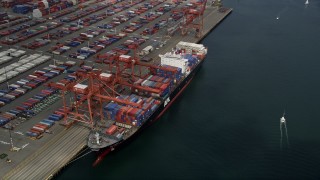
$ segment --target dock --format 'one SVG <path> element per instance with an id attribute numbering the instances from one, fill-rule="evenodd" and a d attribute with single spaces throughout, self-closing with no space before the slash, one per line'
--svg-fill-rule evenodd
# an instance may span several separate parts
<path id="1" fill-rule="evenodd" d="M 31 179 L 50 179 L 62 170 L 66 166 L 86 148 L 87 139 L 90 129 L 85 125 L 77 123 L 67 129 L 57 123 L 50 129 L 55 133 L 51 134 L 45 134 L 41 139 L 35 140 L 31 140 L 27 137 L 14 132 L 26 132 L 34 124 L 40 120 L 45 118 L 51 113 L 62 106 L 62 100 L 60 98 L 46 109 L 29 120 L 24 122 L 11 131 L 14 145 L 19 147 L 29 144 L 18 152 L 13 152 L 9 151 L 11 145 L 0 144 L 0 154 L 6 153 L 12 162 L 10 163 L 6 162 L 5 159 L 0 159 L 0 171 L 1 179 Z M 222 11 L 208 4 L 203 17 L 204 23 L 202 36 L 198 38 L 192 33 L 182 36 L 178 30 L 173 36 L 166 38 L 166 42 L 164 46 L 151 52 L 148 56 L 152 58 L 154 63 L 159 61 L 159 54 L 163 54 L 170 51 L 178 42 L 183 41 L 197 43 L 201 41 L 206 36 L 221 22 L 232 12 L 232 8 L 226 8 Z M 9 104 L 1 108 L 2 113 L 18 104 L 37 93 L 41 90 L 40 86 Z M 54 58 L 59 61 L 67 61 L 69 60 L 76 61 L 78 66 L 80 61 L 68 57 L 69 54 L 82 47 L 86 46 L 87 43 L 84 43 L 79 46 L 70 50 L 65 55 L 55 55 Z M 53 63 L 51 60 L 25 72 L 18 76 L 10 79 L 10 82 L 15 81 L 35 70 Z M 149 27 L 153 25 L 161 19 L 170 17 L 168 12 L 159 18 L 145 25 L 132 34 L 140 34 L 145 27 Z M 8 130 L 0 128 L 0 141 L 10 142 Z M 34 51 L 32 50 L 21 48 L 29 53 L 46 52 L 52 43 Z M 101 53 L 108 51 L 124 42 L 126 37 L 111 45 L 101 51 Z M 89 27 L 94 27 L 104 22 L 110 22 L 115 15 L 107 18 L 102 21 L 93 24 Z M 99 67 L 99 64 L 94 63 L 93 56 L 85 60 L 87 64 L 95 64 L 95 67 Z M 86 27 L 70 35 L 75 36 L 86 31 Z M 61 74 L 50 81 L 55 81 L 62 78 L 65 75 Z M 125 22 L 116 28 L 121 29 L 129 22 Z M 63 41 L 71 38 L 69 35 L 58 40 Z M 144 44 L 140 49 L 152 43 L 151 41 Z M 0 88 L 6 87 L 6 83 L 1 83 Z M 31 38 L 35 39 L 44 35 L 42 34 Z M 159 36 L 158 32 L 150 38 Z M 154 7 L 148 11 L 153 11 L 158 7 Z M 16 44 L 19 45 L 25 44 L 25 41 Z M 101 13 L 103 10 L 93 13 L 94 14 Z M 167 3 L 172 2 L 168 0 L 162 3 Z M 130 7 L 135 8 L 140 4 Z"/>

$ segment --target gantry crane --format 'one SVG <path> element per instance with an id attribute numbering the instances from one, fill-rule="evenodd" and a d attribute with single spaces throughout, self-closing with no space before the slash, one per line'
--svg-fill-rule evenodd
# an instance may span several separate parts
<path id="1" fill-rule="evenodd" d="M 69 127 L 75 122 L 80 122 L 89 124 L 91 128 L 95 128 L 95 123 L 94 119 L 100 118 L 102 123 L 104 118 L 103 111 L 103 103 L 112 101 L 120 104 L 124 104 L 136 107 L 141 108 L 141 104 L 128 101 L 117 98 L 120 94 L 115 90 L 117 85 L 129 87 L 132 90 L 137 90 L 140 92 L 145 92 L 158 94 L 162 93 L 159 89 L 155 89 L 150 87 L 147 87 L 132 83 L 129 79 L 122 76 L 126 69 L 131 70 L 132 75 L 131 78 L 145 78 L 147 76 L 151 73 L 155 73 L 157 69 L 163 69 L 161 70 L 171 71 L 169 68 L 143 63 L 139 61 L 139 58 L 135 57 L 128 61 L 120 59 L 118 55 L 113 64 L 116 68 L 115 72 L 110 72 L 112 78 L 107 81 L 102 78 L 102 70 L 92 70 L 88 72 L 76 71 L 74 74 L 76 80 L 65 85 L 62 85 L 58 83 L 49 83 L 48 86 L 60 90 L 63 102 L 64 119 L 63 124 Z M 74 87 L 79 83 L 87 86 L 86 89 L 80 92 Z M 143 77 L 141 76 L 141 68 L 146 68 L 150 71 Z M 139 69 L 140 72 L 137 76 L 134 72 L 136 66 L 140 66 Z M 72 97 L 70 98 L 70 103 L 67 102 L 67 96 Z M 138 45 L 134 48 L 138 49 Z"/>
<path id="2" fill-rule="evenodd" d="M 206 6 L 207 0 L 203 0 L 201 1 L 193 2 L 191 7 L 186 7 L 182 8 L 182 10 L 184 14 L 181 26 L 181 33 L 182 35 L 186 35 L 187 34 L 189 30 L 194 29 L 196 30 L 196 37 L 201 37 L 203 32 L 203 25 L 204 27 L 203 18 L 204 12 L 206 8 Z"/>

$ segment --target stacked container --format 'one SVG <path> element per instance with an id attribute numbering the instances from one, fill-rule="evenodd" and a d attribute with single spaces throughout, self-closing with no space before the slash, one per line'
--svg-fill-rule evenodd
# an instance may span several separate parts
<path id="1" fill-rule="evenodd" d="M 114 120 L 119 123 L 125 124 L 133 126 L 141 126 L 146 119 L 156 110 L 160 103 L 160 101 L 156 100 L 153 98 L 144 98 L 140 96 L 133 94 L 129 95 L 122 95 L 117 97 L 118 99 L 125 100 L 136 103 L 141 105 L 141 107 L 135 107 L 128 105 L 120 105 L 112 102 L 108 104 L 104 107 L 104 116 L 109 119 Z"/>
<path id="2" fill-rule="evenodd" d="M 174 79 L 173 80 L 176 82 L 180 80 L 183 74 L 182 73 L 182 69 L 177 67 L 166 65 L 161 65 L 162 68 L 157 69 L 157 75 L 162 77 Z"/>

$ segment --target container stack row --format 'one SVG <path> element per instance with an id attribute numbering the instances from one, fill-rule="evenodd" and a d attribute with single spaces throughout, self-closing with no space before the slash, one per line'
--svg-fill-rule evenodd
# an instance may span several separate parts
<path id="1" fill-rule="evenodd" d="M 53 65 L 51 65 L 48 67 L 42 68 L 44 69 L 34 71 L 34 73 L 27 76 L 9 85 L 9 89 L 0 90 L 0 106 L 4 106 L 4 105 L 9 103 L 19 97 L 26 93 L 26 92 L 35 88 L 39 86 L 39 85 L 60 74 L 74 65 L 74 62 L 70 61 L 69 61 L 61 65 L 57 66 Z"/>
<path id="2" fill-rule="evenodd" d="M 70 25 L 66 25 L 52 32 L 46 34 L 41 38 L 44 39 L 52 40 L 57 40 L 64 37 L 65 36 L 73 33 L 81 29 L 77 26 Z"/>
<path id="3" fill-rule="evenodd" d="M 52 58 L 49 56 L 37 54 L 33 54 L 23 58 L 23 57 L 18 61 L 2 68 L 0 70 L 0 83 L 5 81 L 18 75 L 25 72 L 30 69 L 46 61 L 47 61 Z M 1 57 L 2 60 L 4 58 L 9 59 L 7 58 L 11 59 L 11 56 L 3 56 L 5 57 Z"/>
<path id="4" fill-rule="evenodd" d="M 0 114 L 0 126 L 4 126 L 5 125 L 12 120 L 13 120 L 19 116 L 29 117 L 34 115 L 37 113 L 36 110 L 32 110 L 39 104 L 47 102 L 46 100 L 47 100 L 52 96 L 56 94 L 58 90 L 53 88 L 49 88 L 39 91 L 41 92 L 28 99 L 20 105 L 16 107 L 16 108 Z M 49 120 L 57 121 L 63 118 L 64 113 L 63 109 L 56 110 L 53 114 L 48 117 Z M 61 71 L 65 71 L 63 70 L 67 65 L 67 68 L 73 66 L 75 63 L 71 61 L 64 63 L 64 68 L 62 65 L 53 67 L 56 68 L 54 69 Z M 19 88 L 27 90 L 30 84 L 26 84 L 22 86 L 16 84 L 14 85 L 10 85 L 11 88 Z M 30 80 L 34 80 L 35 76 L 34 75 L 30 76 L 30 75 L 25 79 L 20 79 L 21 83 L 23 80 L 27 81 Z M 48 67 L 36 72 L 42 74 L 48 70 L 53 70 Z M 1 94 L 4 90 L 0 90 Z M 72 110 L 68 108 L 68 111 Z M 9 89 L 7 92 L 4 93 L 8 93 Z M 38 80 L 37 77 L 36 80 Z M 50 104 L 50 99 L 49 102 Z"/>
<path id="5" fill-rule="evenodd" d="M 50 40 L 38 38 L 31 42 L 26 43 L 28 44 L 24 44 L 21 46 L 28 49 L 32 49 L 32 50 L 36 49 L 40 47 L 42 47 L 50 43 Z"/>
<path id="6" fill-rule="evenodd" d="M 2 43 L 10 45 L 16 44 L 16 43 L 24 41 L 30 38 L 48 31 L 57 27 L 61 26 L 63 24 L 60 22 L 56 22 L 52 21 L 54 22 L 49 22 L 42 26 L 40 26 L 36 28 L 32 29 L 28 29 L 24 30 L 13 36 L 9 36 L 9 37 L 1 41 Z"/>
<path id="7" fill-rule="evenodd" d="M 0 21 L 0 29 L 10 28 L 10 27 L 26 22 L 31 20 L 31 18 L 27 17 L 11 16 L 9 16 L 9 19 Z"/>
<path id="8" fill-rule="evenodd" d="M 62 43 L 59 42 L 51 48 L 50 52 L 54 54 L 62 54 L 66 52 L 73 47 L 74 47 L 78 46 L 83 43 L 90 38 L 98 35 L 104 32 L 105 31 L 99 30 L 89 30 L 85 32 L 80 34 L 79 36 L 67 40 Z M 43 37 L 44 38 L 49 38 L 58 39 L 68 34 L 71 34 L 79 29 L 76 25 L 70 24 L 72 25 L 67 26 L 56 32 Z"/>
<path id="9" fill-rule="evenodd" d="M 13 12 L 20 14 L 26 14 L 32 12 L 34 17 L 38 18 L 49 14 L 50 13 L 54 13 L 73 6 L 77 4 L 77 2 L 75 1 L 67 1 L 53 0 L 55 1 L 49 0 L 40 0 L 42 1 L 30 2 L 23 3 L 21 2 L 16 2 L 13 6 L 12 8 Z"/>
<path id="10" fill-rule="evenodd" d="M 142 25 L 150 22 L 154 20 L 162 15 L 166 12 L 169 12 L 173 6 L 174 5 L 168 4 L 164 4 L 164 5 L 155 10 L 155 12 L 149 12 L 145 15 L 144 16 L 140 16 L 139 20 L 129 24 L 131 25 L 129 26 L 125 26 L 123 30 L 123 31 L 127 33 L 131 33 L 135 31 L 140 28 L 141 28 Z M 141 34 L 144 35 L 151 35 L 157 32 L 161 26 L 159 24 L 164 25 L 166 20 L 162 20 L 151 27 L 145 29 Z M 133 13 L 139 14 L 143 12 L 138 11 L 137 13 L 136 11 Z M 157 5 L 161 3 L 159 1 Z M 141 8 L 144 9 L 148 9 L 146 8 Z M 151 7 L 153 7 L 152 5 Z"/>
<path id="11" fill-rule="evenodd" d="M 29 129 L 26 133 L 27 136 L 33 138 L 37 138 L 41 137 L 42 134 L 46 132 L 49 132 L 49 128 L 53 126 L 54 125 L 56 121 L 60 121 L 64 116 L 64 108 L 59 108 L 61 109 L 56 110 L 53 114 L 49 115 L 47 119 L 44 119 L 39 122 Z M 71 109 L 67 107 L 66 109 L 68 113 L 69 112 L 72 110 Z"/>
<path id="12" fill-rule="evenodd" d="M 67 16 L 60 19 L 61 22 L 72 22 L 70 21 L 80 20 L 80 22 L 82 17 L 83 17 L 91 14 L 106 8 L 110 6 L 110 4 L 108 4 L 99 3 L 99 4 L 89 6 L 91 7 L 86 8 L 81 11 L 79 11 L 75 12 L 70 15 Z"/>
<path id="13" fill-rule="evenodd" d="M 116 61 L 116 58 L 119 54 L 119 56 L 127 54 L 131 51 L 129 50 L 132 49 L 135 47 L 136 43 L 141 44 L 145 42 L 146 40 L 140 37 L 131 37 L 122 44 L 119 46 L 107 52 L 102 54 L 98 54 L 96 57 L 96 58 L 95 62 L 100 63 L 104 62 L 105 63 L 112 63 L 115 59 Z"/>
<path id="14" fill-rule="evenodd" d="M 10 48 L 10 49 L 3 51 L 0 52 L 0 64 L 1 64 L 5 63 L 9 61 L 13 58 L 15 57 L 19 57 L 23 56 L 26 52 L 26 51 L 14 49 L 15 48 Z"/>
<path id="15" fill-rule="evenodd" d="M 33 126 L 30 130 L 26 132 L 26 135 L 29 137 L 37 138 L 38 137 L 43 133 L 47 131 L 51 127 L 55 124 L 55 121 L 46 119 L 43 120 Z"/>
<path id="16" fill-rule="evenodd" d="M 35 115 L 35 114 L 32 110 L 33 107 L 42 101 L 46 98 L 52 95 L 58 91 L 55 89 L 42 89 L 39 94 L 35 95 L 32 97 L 28 99 L 20 105 L 16 107 L 17 110 L 24 111 L 28 111 L 31 113 L 29 114 Z"/>
<path id="17" fill-rule="evenodd" d="M 157 9 L 155 13 L 153 12 L 151 12 L 145 15 L 146 16 L 141 16 L 140 19 L 141 22 L 148 22 L 152 21 L 161 15 L 166 12 L 168 12 L 175 6 L 172 4 L 163 4 L 165 5 Z M 169 18 L 161 20 L 159 22 L 155 24 L 151 27 L 146 28 L 141 34 L 144 35 L 152 35 L 156 33 L 160 28 L 166 26 Z"/>
<path id="18" fill-rule="evenodd" d="M 140 16 L 140 22 L 145 23 L 151 22 L 152 21 L 165 13 L 170 11 L 174 6 L 175 5 L 167 3 L 162 6 L 156 9 L 155 12 L 149 12 L 145 15 L 144 16 Z"/>
<path id="19" fill-rule="evenodd" d="M 180 11 L 177 10 L 173 10 L 172 14 L 170 15 L 173 20 L 176 21 L 180 20 L 184 15 L 184 13 Z"/>
<path id="20" fill-rule="evenodd" d="M 62 79 L 58 80 L 60 81 L 55 82 L 55 85 L 60 87 L 62 88 L 66 86 L 77 79 L 76 72 L 76 71 L 79 72 L 88 72 L 92 70 L 93 68 L 92 66 L 88 66 L 84 65 L 82 66 L 75 71 L 71 70 L 67 70 L 67 71 L 69 74 Z"/>
<path id="21" fill-rule="evenodd" d="M 0 31 L 0 37 L 1 37 L 13 34 L 14 33 L 19 32 L 19 31 L 28 29 L 41 23 L 43 23 L 47 20 L 43 19 L 36 19 L 29 22 L 26 22 L 20 25 L 6 30 Z"/>
<path id="22" fill-rule="evenodd" d="M 53 20 L 51 19 L 56 19 L 66 15 L 77 11 L 79 9 L 75 7 L 73 8 L 69 8 L 61 11 L 49 16 L 48 19 Z M 43 16 L 42 12 L 41 15 L 42 16 Z M 82 6 L 84 6 L 83 4 Z"/>
<path id="23" fill-rule="evenodd" d="M 136 11 L 128 11 L 125 13 L 120 15 L 113 18 L 111 22 L 98 25 L 99 28 L 106 29 L 110 29 L 114 28 L 123 23 L 131 19 L 137 15 L 135 12 Z M 119 5 L 115 5 L 110 9 L 107 10 L 107 15 L 110 16 L 125 10 L 133 6 L 128 2 L 125 2 Z M 141 2 L 143 1 L 137 1 L 133 3 L 136 4 L 137 4 Z"/>
<path id="24" fill-rule="evenodd" d="M 0 114 L 0 125 L 1 127 L 6 125 L 6 124 L 20 116 L 23 117 L 31 117 L 35 115 L 35 112 L 31 110 L 36 104 L 41 102 L 48 98 L 52 95 L 56 93 L 58 91 L 55 89 L 45 89 L 41 91 L 41 92 L 34 96 L 15 108 L 8 111 Z"/>

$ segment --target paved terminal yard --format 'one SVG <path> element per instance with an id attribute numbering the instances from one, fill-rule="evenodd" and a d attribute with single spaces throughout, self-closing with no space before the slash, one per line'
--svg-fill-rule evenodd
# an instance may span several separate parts
<path id="1" fill-rule="evenodd" d="M 32 118 L 23 122 L 19 122 L 15 128 L 11 132 L 14 147 L 25 147 L 16 152 L 11 152 L 10 135 L 8 129 L 0 128 L 0 154 L 4 153 L 8 155 L 5 159 L 0 159 L 0 174 L 2 179 L 46 179 L 51 177 L 72 160 L 86 146 L 86 142 L 90 129 L 81 124 L 74 124 L 71 128 L 67 129 L 63 126 L 56 124 L 50 128 L 51 134 L 44 133 L 42 139 L 32 140 L 24 135 L 32 126 L 41 120 L 46 118 L 54 111 L 62 107 L 62 100 L 58 98 L 55 102 Z M 181 36 L 179 30 L 171 37 L 166 36 L 165 28 L 159 31 L 139 47 L 140 50 L 149 45 L 154 43 L 154 40 L 165 42 L 164 46 L 156 49 L 147 56 L 153 58 L 153 61 L 159 61 L 158 55 L 170 51 L 179 41 L 198 42 L 226 17 L 232 10 L 227 8 L 223 11 L 219 11 L 217 7 L 210 6 L 209 1 L 204 16 L 204 25 L 203 36 L 197 39 L 192 31 L 189 35 Z M 12 46 L 2 45 L 1 51 L 10 48 L 23 49 L 28 54 L 32 54 L 36 53 L 51 56 L 51 59 L 9 80 L 9 83 L 14 82 L 30 74 L 36 70 L 54 63 L 53 59 L 64 62 L 71 60 L 78 63 L 71 69 L 76 69 L 80 63 L 79 59 L 68 58 L 68 55 L 74 52 L 82 47 L 87 46 L 87 42 L 83 43 L 79 46 L 72 48 L 62 55 L 57 55 L 53 56 L 47 52 L 56 42 L 54 41 L 43 47 L 33 50 L 22 48 L 21 45 L 33 40 L 44 36 L 46 34 L 41 34 Z M 170 13 L 166 13 L 153 21 L 143 25 L 143 27 L 105 48 L 99 53 L 104 53 L 121 44 L 132 36 L 137 36 L 147 27 L 151 27 L 160 20 L 170 17 Z M 12 109 L 34 95 L 46 87 L 39 86 L 1 108 L 2 112 Z M 68 35 L 58 40 L 58 42 L 63 42 L 68 39 L 75 37 L 89 29 L 97 29 L 97 25 L 109 22 L 116 16 L 124 13 L 120 12 L 101 21 L 93 24 L 89 27 L 83 28 L 70 35 Z M 130 22 L 138 20 L 139 15 L 130 20 L 117 26 L 114 33 L 118 33 L 126 25 Z M 84 61 L 88 65 L 93 65 L 101 68 L 101 64 L 95 63 L 93 55 Z M 164 1 L 164 2 L 140 15 L 143 15 L 151 11 L 155 11 L 159 6 L 172 1 Z M 55 82 L 67 75 L 63 73 L 50 80 Z M 11 61 L 0 65 L 1 68 L 19 60 L 19 58 L 15 58 Z M 88 41 L 92 42 L 106 34 L 106 32 L 95 37 Z M 128 10 L 133 9 L 148 1 L 144 1 L 133 6 Z M 7 85 L 4 81 L 0 86 L 1 89 L 5 89 Z M 92 14 L 98 14 L 105 11 L 107 8 Z M 183 7 L 187 2 L 184 3 L 175 8 Z M 11 160 L 11 163 L 6 162 L 7 158 Z"/>

